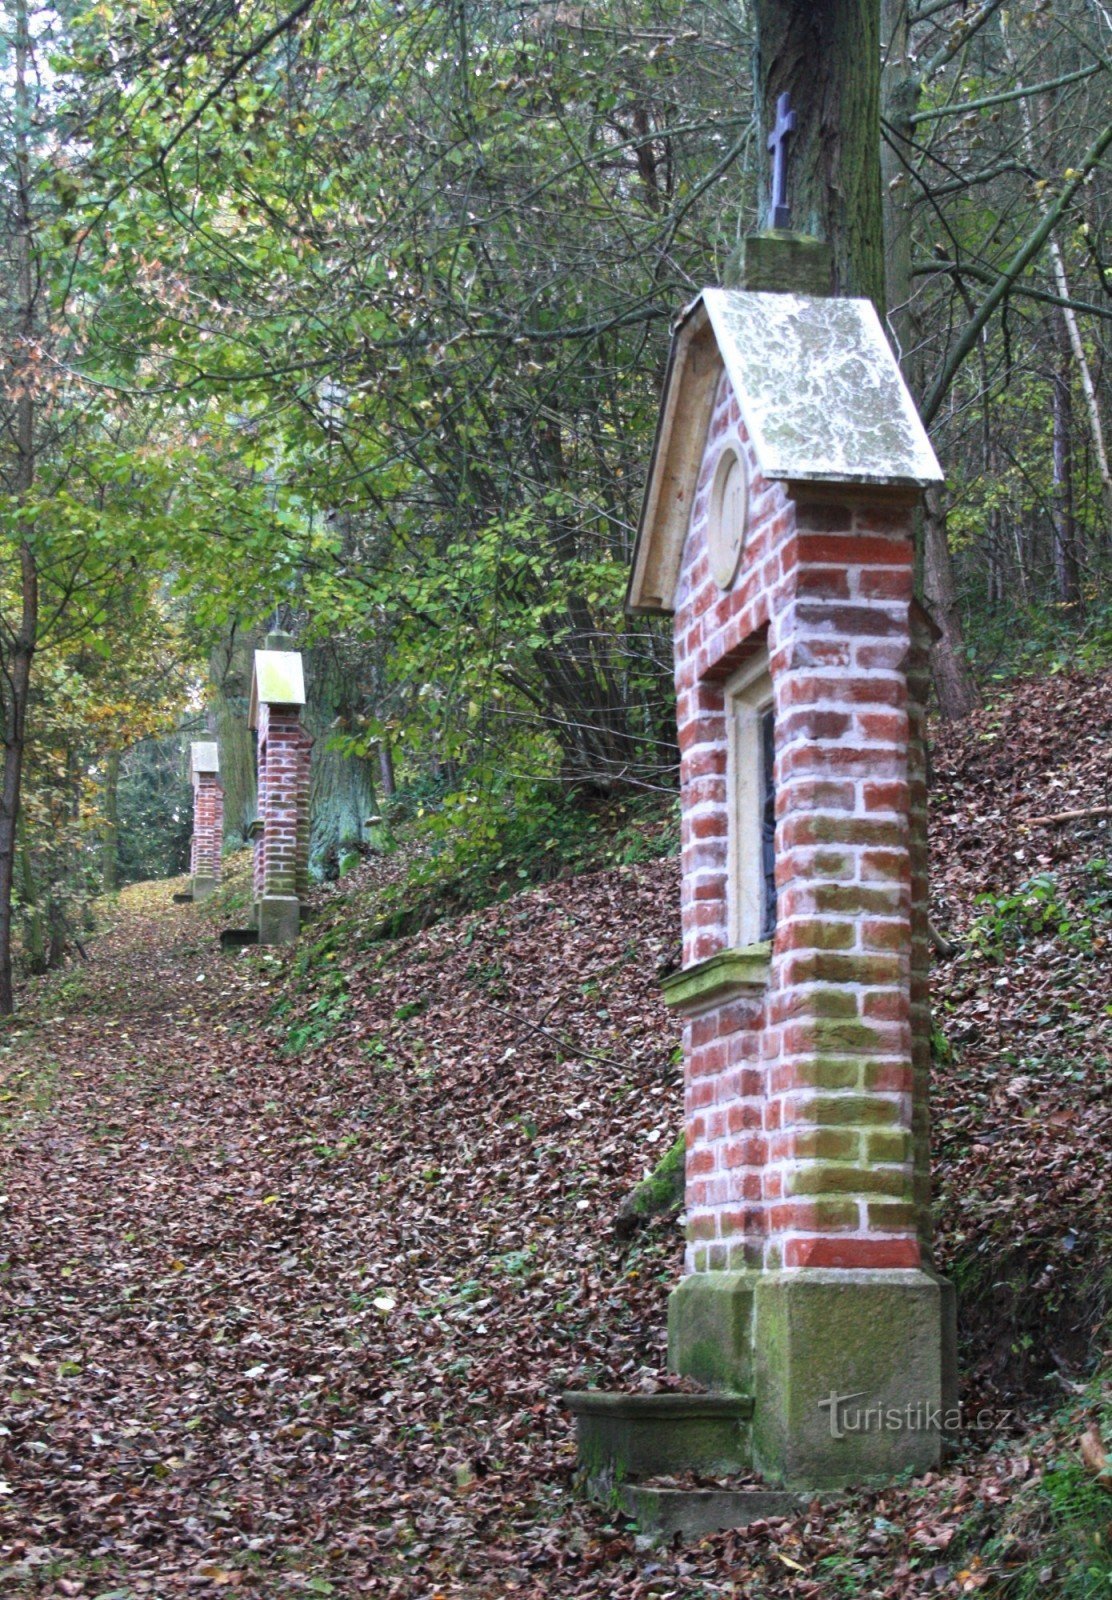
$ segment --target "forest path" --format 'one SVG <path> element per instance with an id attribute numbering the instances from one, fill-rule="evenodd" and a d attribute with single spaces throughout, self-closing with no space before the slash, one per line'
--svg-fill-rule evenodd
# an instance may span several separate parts
<path id="1" fill-rule="evenodd" d="M 171 905 L 172 882 L 128 888 L 86 967 L 46 983 L 40 1003 L 12 1025 L 0 1064 L 0 1398 L 0 1593 L 125 1598 L 183 1593 L 462 1595 L 633 1594 L 643 1556 L 567 1492 L 573 1450 L 558 1393 L 571 1368 L 553 1360 L 584 1340 L 558 1324 L 566 1297 L 608 1310 L 595 1280 L 614 1253 L 606 1214 L 597 1223 L 602 1246 L 578 1242 L 571 1218 L 586 1226 L 574 1184 L 535 1203 L 569 1262 L 547 1261 L 543 1285 L 528 1275 L 536 1243 L 524 1247 L 521 1184 L 536 1198 L 531 1146 L 515 1123 L 509 1145 L 492 1105 L 507 1105 L 506 1047 L 494 1025 L 483 1042 L 493 1064 L 472 1108 L 449 1110 L 423 1153 L 416 1119 L 434 1120 L 428 1071 L 407 1072 L 401 1085 L 374 1032 L 357 1053 L 342 1034 L 315 1054 L 292 1051 L 266 1017 L 283 980 L 281 958 L 267 951 L 222 956 L 205 910 Z M 436 1176 L 473 1108 L 476 1176 L 463 1201 L 434 1197 Z M 648 868 L 645 913 L 664 903 L 658 873 Z M 566 1068 L 555 1095 L 582 1098 L 584 1083 Z M 389 1151 L 359 1148 L 388 1125 L 395 1129 Z M 413 1146 L 416 1164 L 389 1188 L 383 1164 L 396 1174 Z M 488 1124 L 499 1141 L 480 1154 Z M 501 936 L 498 911 L 482 925 Z M 580 939 L 575 917 L 559 920 Z"/>

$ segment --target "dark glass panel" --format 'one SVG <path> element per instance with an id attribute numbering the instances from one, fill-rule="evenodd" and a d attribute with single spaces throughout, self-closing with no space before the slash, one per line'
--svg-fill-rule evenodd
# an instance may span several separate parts
<path id="1" fill-rule="evenodd" d="M 776 921 L 775 844 L 775 792 L 774 769 L 775 752 L 774 733 L 774 714 L 771 705 L 759 713 L 761 764 L 761 830 L 762 896 L 761 938 L 766 939 L 773 937 Z"/>

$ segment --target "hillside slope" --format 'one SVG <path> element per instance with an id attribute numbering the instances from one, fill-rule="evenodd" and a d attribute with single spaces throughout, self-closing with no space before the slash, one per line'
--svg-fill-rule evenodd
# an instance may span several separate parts
<path id="1" fill-rule="evenodd" d="M 0 1589 L 4 1594 L 154 1596 L 239 1589 L 257 1595 L 540 1596 L 959 1594 L 982 1588 L 1084 1595 L 1070 1574 L 1108 1571 L 1107 1547 L 1093 1544 L 1108 1491 L 1075 1460 L 1078 1437 L 1110 1420 L 1108 1396 L 1088 1379 L 1108 1302 L 1109 905 L 1095 861 L 1107 858 L 1108 818 L 1025 832 L 1052 790 L 1070 810 L 1106 803 L 1112 679 L 1026 685 L 938 743 L 935 759 L 937 921 L 963 943 L 938 970 L 937 1161 L 940 1257 L 963 1289 L 966 1398 L 991 1419 L 944 1474 L 679 1551 L 655 1551 L 570 1492 L 574 1449 L 559 1390 L 589 1380 L 653 1386 L 663 1372 L 665 1299 L 679 1272 L 680 1230 L 668 1216 L 623 1244 L 612 1229 L 619 1202 L 671 1143 L 680 1122 L 679 1028 L 659 1002 L 657 973 L 676 957 L 678 885 L 675 861 L 623 867 L 546 885 L 400 940 L 377 937 L 397 867 L 373 861 L 329 892 L 296 954 L 217 954 L 214 916 L 171 906 L 168 883 L 126 891 L 88 969 L 45 984 L 0 1056 L 0 1183 L 5 1193 L 0 1380 L 8 1400 L 0 1440 Z M 1017 891 L 1038 872 L 1056 874 L 1046 894 Z"/>

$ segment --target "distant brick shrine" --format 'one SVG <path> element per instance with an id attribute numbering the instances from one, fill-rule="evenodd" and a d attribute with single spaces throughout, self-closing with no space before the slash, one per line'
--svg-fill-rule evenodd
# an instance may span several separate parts
<path id="1" fill-rule="evenodd" d="M 211 895 L 220 881 L 222 860 L 224 795 L 219 778 L 219 761 L 218 744 L 214 741 L 196 741 L 191 744 L 191 778 L 193 789 L 193 829 L 191 845 L 192 898 L 201 901 Z"/>
<path id="2" fill-rule="evenodd" d="M 248 726 L 257 731 L 257 767 L 258 819 L 252 830 L 254 842 L 253 887 L 259 944 L 290 942 L 298 936 L 301 901 L 308 892 L 310 767 L 312 739 L 299 720 L 306 699 L 301 654 L 287 647 L 290 642 L 284 635 L 268 635 L 265 648 L 255 652 Z"/>
<path id="3" fill-rule="evenodd" d="M 913 512 L 924 486 L 942 475 L 872 306 L 865 301 L 709 289 L 686 311 L 675 334 L 628 602 L 634 611 L 672 613 L 681 769 L 683 967 L 666 984 L 666 999 L 685 1016 L 687 1273 L 670 1302 L 671 1365 L 721 1391 L 753 1397 L 743 1459 L 775 1481 L 819 1487 L 936 1463 L 942 1442 L 937 1409 L 953 1403 L 953 1296 L 931 1268 L 928 1102 L 929 1051 L 926 814 L 924 715 L 930 623 L 913 599 Z M 922 1405 L 928 1424 L 849 1429 L 838 1424 L 839 1395 L 882 1412 Z"/>

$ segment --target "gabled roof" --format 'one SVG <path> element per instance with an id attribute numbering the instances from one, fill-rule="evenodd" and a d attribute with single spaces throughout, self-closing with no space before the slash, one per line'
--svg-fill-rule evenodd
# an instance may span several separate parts
<path id="1" fill-rule="evenodd" d="M 191 746 L 190 771 L 194 784 L 200 775 L 218 774 L 220 769 L 218 743 L 214 741 L 192 741 Z"/>
<path id="2" fill-rule="evenodd" d="M 291 706 L 303 706 L 306 700 L 301 652 L 278 650 L 255 650 L 248 723 L 253 730 L 258 724 L 258 708 L 260 704 Z"/>
<path id="3" fill-rule="evenodd" d="M 764 479 L 920 490 L 944 477 L 871 301 L 717 289 L 705 290 L 683 314 L 674 333 L 627 600 L 633 611 L 670 611 L 719 374 L 725 364 Z"/>

